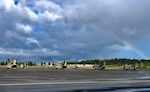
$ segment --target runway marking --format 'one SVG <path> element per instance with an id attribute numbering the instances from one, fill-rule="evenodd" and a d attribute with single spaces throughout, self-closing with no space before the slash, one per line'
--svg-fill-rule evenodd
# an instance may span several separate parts
<path id="1" fill-rule="evenodd" d="M 66 84 L 81 84 L 94 83 L 98 83 L 100 82 L 89 81 L 87 82 L 48 82 L 34 83 L 21 83 L 7 84 L 0 84 L 0 86 L 19 86 L 32 85 L 53 85 Z"/>
<path id="2" fill-rule="evenodd" d="M 138 83 L 136 82 L 141 83 L 146 83 L 146 82 L 150 83 L 150 80 L 116 80 L 118 81 L 114 80 L 107 80 L 109 81 L 105 80 L 104 81 L 102 80 L 103 81 L 97 80 L 99 81 L 85 81 L 71 82 L 45 82 L 31 83 L 21 83 L 7 84 L 0 84 L 0 86 L 27 86 L 42 85 L 55 85 L 70 84 L 96 84 L 111 83 Z"/>

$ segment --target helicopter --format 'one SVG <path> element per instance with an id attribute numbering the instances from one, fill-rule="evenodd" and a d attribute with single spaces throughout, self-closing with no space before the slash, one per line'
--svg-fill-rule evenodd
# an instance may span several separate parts
<path id="1" fill-rule="evenodd" d="M 17 69 L 16 59 L 13 60 L 13 62 L 10 62 L 9 58 L 8 60 L 7 69 L 11 69 L 9 70 L 13 69 Z"/>
<path id="2" fill-rule="evenodd" d="M 93 65 L 93 69 L 98 70 L 104 70 L 106 67 L 106 62 L 103 62 L 99 64 L 95 64 Z"/>
<path id="3" fill-rule="evenodd" d="M 138 66 L 138 64 L 136 63 L 134 64 L 124 64 L 123 69 L 126 70 L 137 70 Z"/>
<path id="4" fill-rule="evenodd" d="M 62 69 L 67 68 L 67 61 L 63 61 L 65 62 L 59 63 L 54 64 L 55 69 L 60 69 L 61 68 Z"/>

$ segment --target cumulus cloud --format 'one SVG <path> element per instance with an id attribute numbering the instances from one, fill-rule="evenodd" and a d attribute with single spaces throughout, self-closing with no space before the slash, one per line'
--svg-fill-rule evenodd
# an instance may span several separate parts
<path id="1" fill-rule="evenodd" d="M 47 48 L 37 49 L 28 50 L 20 49 L 12 48 L 14 49 L 8 49 L 0 48 L 0 54 L 2 55 L 6 55 L 10 56 L 8 55 L 17 56 L 34 56 L 32 57 L 39 56 L 60 56 L 61 54 L 60 55 L 59 51 L 54 50 L 54 51 Z"/>
<path id="2" fill-rule="evenodd" d="M 34 45 L 40 46 L 39 42 L 34 38 L 27 38 L 26 42 L 25 43 L 29 46 L 37 47 Z"/>
<path id="3" fill-rule="evenodd" d="M 38 12 L 42 12 L 46 10 L 47 10 L 51 12 L 54 12 L 61 13 L 62 9 L 59 5 L 53 2 L 46 0 L 39 0 L 35 2 L 35 7 L 33 7 L 37 9 L 36 10 L 40 11 Z"/>
<path id="4" fill-rule="evenodd" d="M 12 0 L 1 0 L 0 8 L 2 9 L 6 9 L 4 10 L 9 11 L 12 7 L 16 6 L 14 4 L 14 1 Z"/>
<path id="5" fill-rule="evenodd" d="M 18 31 L 22 31 L 23 33 L 30 34 L 32 32 L 33 28 L 32 27 L 28 25 L 20 24 L 18 24 L 20 23 L 16 24 L 16 27 Z"/>
<path id="6" fill-rule="evenodd" d="M 63 17 L 60 15 L 54 14 L 47 11 L 45 11 L 45 12 L 41 14 L 42 13 L 38 14 L 39 16 L 39 20 L 44 21 L 54 21 Z"/>

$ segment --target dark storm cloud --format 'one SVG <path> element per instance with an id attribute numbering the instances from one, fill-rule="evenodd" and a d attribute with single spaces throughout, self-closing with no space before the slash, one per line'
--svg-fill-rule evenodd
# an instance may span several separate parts
<path id="1" fill-rule="evenodd" d="M 146 42 L 150 41 L 149 36 L 149 29 L 150 19 L 149 15 L 150 15 L 149 11 L 150 7 L 148 4 L 150 1 L 148 0 L 112 0 L 114 1 L 106 0 L 83 0 L 85 1 L 77 0 L 72 1 L 70 0 L 66 0 L 62 2 L 62 0 L 33 0 L 32 2 L 29 0 L 15 0 L 16 2 L 12 0 L 2 0 L 0 3 L 0 52 L 1 56 L 5 55 L 9 55 L 14 56 L 19 54 L 16 53 L 20 53 L 19 55 L 23 57 L 32 56 L 41 57 L 44 55 L 47 57 L 63 59 L 84 59 L 105 58 L 109 58 L 111 57 L 120 51 L 133 50 L 127 43 L 128 42 L 138 46 L 142 42 Z M 5 53 L 7 51 L 10 53 Z"/>

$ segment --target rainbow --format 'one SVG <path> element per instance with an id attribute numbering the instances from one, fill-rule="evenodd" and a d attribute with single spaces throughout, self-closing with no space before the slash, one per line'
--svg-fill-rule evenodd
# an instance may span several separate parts
<path id="1" fill-rule="evenodd" d="M 148 59 L 148 57 L 138 48 L 132 43 L 128 41 L 124 40 L 126 41 L 122 42 L 132 50 L 142 57 L 144 59 Z"/>
<path id="2" fill-rule="evenodd" d="M 149 58 L 138 48 L 136 47 L 138 46 L 136 46 L 132 43 L 129 41 L 125 40 L 125 39 L 120 37 L 115 34 L 111 33 L 112 36 L 113 34 L 113 37 L 119 41 L 120 42 L 121 42 L 131 50 L 138 54 L 140 56 L 142 57 L 140 58 L 147 59 Z"/>
<path id="3" fill-rule="evenodd" d="M 145 55 L 140 49 L 135 46 L 135 44 L 131 43 L 133 42 L 128 41 L 121 37 L 111 32 L 108 33 L 107 31 L 107 34 L 111 35 L 111 36 L 120 42 L 121 42 L 126 46 L 127 46 L 128 49 L 133 51 L 140 56 L 141 56 L 141 58 L 145 59 L 149 59 L 148 56 Z"/>

